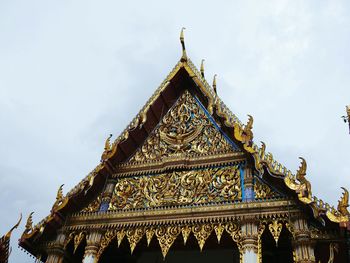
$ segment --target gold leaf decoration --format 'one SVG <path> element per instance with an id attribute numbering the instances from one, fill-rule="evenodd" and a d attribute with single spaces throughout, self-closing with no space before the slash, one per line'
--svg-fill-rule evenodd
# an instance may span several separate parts
<path id="1" fill-rule="evenodd" d="M 258 228 L 258 263 L 262 263 L 262 242 L 261 237 L 265 229 L 265 225 L 264 224 L 260 224 Z"/>
<path id="2" fill-rule="evenodd" d="M 101 198 L 99 195 L 96 199 L 91 202 L 88 206 L 81 210 L 81 212 L 97 212 L 99 210 L 101 203 Z"/>
<path id="3" fill-rule="evenodd" d="M 273 191 L 269 186 L 263 183 L 259 180 L 255 180 L 254 186 L 255 198 L 260 199 L 264 199 L 277 197 L 279 195 Z"/>
<path id="4" fill-rule="evenodd" d="M 122 229 L 118 231 L 117 234 L 117 242 L 119 248 L 120 246 L 120 245 L 125 236 L 125 234 L 126 234 L 124 229 Z"/>
<path id="5" fill-rule="evenodd" d="M 191 227 L 186 225 L 187 226 L 183 226 L 181 229 L 181 232 L 183 237 L 184 245 L 186 245 L 188 239 L 191 232 Z"/>
<path id="6" fill-rule="evenodd" d="M 241 199 L 240 173 L 238 165 L 230 166 L 218 168 L 210 168 L 201 170 L 183 171 L 176 171 L 150 176 L 138 176 L 119 179 L 115 187 L 109 208 L 109 210 L 115 210 L 137 208 L 149 208 L 176 205 L 184 205 L 210 203 L 216 203 L 224 201 L 233 201 Z"/>
<path id="7" fill-rule="evenodd" d="M 64 245 L 63 243 L 64 250 L 70 242 L 71 241 L 73 240 L 76 233 L 74 231 L 70 233 L 69 232 L 68 238 L 67 236 L 65 240 L 64 241 Z"/>
<path id="8" fill-rule="evenodd" d="M 240 250 L 241 248 L 241 242 L 242 236 L 241 231 L 238 225 L 234 223 L 226 223 L 225 228 L 226 232 L 231 236 L 233 240 L 237 245 Z"/>
<path id="9" fill-rule="evenodd" d="M 202 251 L 203 248 L 207 239 L 210 235 L 213 229 L 213 226 L 210 224 L 206 224 L 202 225 L 196 225 L 192 227 L 192 231 L 197 240 L 199 246 L 201 251 Z"/>
<path id="10" fill-rule="evenodd" d="M 154 235 L 155 231 L 155 229 L 153 228 L 147 228 L 146 231 L 147 245 L 149 246 Z"/>
<path id="11" fill-rule="evenodd" d="M 148 162 L 154 160 L 159 160 L 162 158 L 182 154 L 191 156 L 206 153 L 219 153 L 232 151 L 232 147 L 211 122 L 193 96 L 186 90 L 165 116 L 159 125 L 142 146 L 129 161 L 132 162 Z"/>
<path id="12" fill-rule="evenodd" d="M 74 248 L 73 253 L 75 253 L 78 247 L 85 237 L 85 232 L 80 232 L 79 234 L 74 236 Z"/>
<path id="13" fill-rule="evenodd" d="M 144 228 L 140 227 L 133 229 L 129 229 L 126 231 L 126 235 L 130 245 L 131 254 L 133 253 L 134 249 L 135 249 L 137 244 L 141 239 L 145 232 Z"/>
<path id="14" fill-rule="evenodd" d="M 96 256 L 97 260 L 99 259 L 103 252 L 114 238 L 116 237 L 117 233 L 117 231 L 115 230 L 107 230 L 103 236 L 100 244 L 99 249 Z"/>
<path id="15" fill-rule="evenodd" d="M 223 232 L 225 228 L 222 224 L 218 224 L 214 226 L 214 228 L 216 235 L 218 243 L 220 243 Z"/>
<path id="16" fill-rule="evenodd" d="M 273 221 L 273 222 L 269 224 L 269 229 L 276 243 L 276 247 L 278 244 L 278 242 L 280 234 L 282 230 L 282 225 L 283 227 L 282 223 L 280 223 L 277 220 Z"/>
<path id="17" fill-rule="evenodd" d="M 164 227 L 166 226 L 162 226 L 158 228 L 157 227 L 156 232 L 155 232 L 162 252 L 163 258 L 165 258 L 170 248 L 174 242 L 181 231 L 181 228 L 178 226 L 172 226 Z"/>

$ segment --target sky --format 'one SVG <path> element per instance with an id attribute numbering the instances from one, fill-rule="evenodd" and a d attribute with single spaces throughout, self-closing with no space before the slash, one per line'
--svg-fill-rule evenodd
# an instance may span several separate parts
<path id="1" fill-rule="evenodd" d="M 111 132 L 116 139 L 182 56 L 179 34 L 182 27 L 186 27 L 185 38 L 188 57 L 199 67 L 201 59 L 205 59 L 205 74 L 210 84 L 214 74 L 218 74 L 217 81 L 218 94 L 232 111 L 245 123 L 249 113 L 254 117 L 254 142 L 264 141 L 276 159 L 294 172 L 299 166 L 298 156 L 304 157 L 308 165 L 307 178 L 311 181 L 313 194 L 335 206 L 341 194 L 341 185 L 350 188 L 350 168 L 349 164 L 350 138 L 348 126 L 340 119 L 345 113 L 345 106 L 350 104 L 350 15 L 350 1 L 342 1 L 259 1 L 90 1 L 86 0 L 34 1 L 2 0 L 0 6 L 0 235 L 5 234 L 16 222 L 21 212 L 25 219 L 14 233 L 11 242 L 13 248 L 10 262 L 22 263 L 31 261 L 27 254 L 18 249 L 17 242 L 29 213 L 34 210 L 33 222 L 37 223 L 48 214 L 54 202 L 58 187 L 63 183 L 65 194 L 98 164 L 104 147 L 104 141 Z"/>

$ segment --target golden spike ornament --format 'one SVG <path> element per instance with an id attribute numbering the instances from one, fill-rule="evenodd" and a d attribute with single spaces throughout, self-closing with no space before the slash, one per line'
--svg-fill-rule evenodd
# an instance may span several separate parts
<path id="1" fill-rule="evenodd" d="M 77 249 L 85 237 L 85 232 L 80 232 L 79 234 L 74 236 L 74 248 L 73 253 L 75 253 Z"/>
<path id="2" fill-rule="evenodd" d="M 215 233 L 217 238 L 218 243 L 220 244 L 221 238 L 223 233 L 225 229 L 225 228 L 222 224 L 218 224 L 214 226 Z"/>
<path id="3" fill-rule="evenodd" d="M 213 229 L 213 226 L 210 224 L 205 224 L 203 225 L 196 225 L 192 227 L 192 231 L 197 240 L 198 244 L 200 248 L 200 251 L 202 251 L 204 246 L 207 239 L 210 235 Z"/>
<path id="4" fill-rule="evenodd" d="M 25 229 L 25 233 L 28 233 L 32 231 L 33 229 L 33 223 L 32 216 L 34 213 L 35 212 L 31 212 L 28 217 L 26 222 Z"/>
<path id="5" fill-rule="evenodd" d="M 152 228 L 147 228 L 146 230 L 147 246 L 149 246 L 153 237 L 155 233 L 155 229 L 151 227 Z"/>
<path id="6" fill-rule="evenodd" d="M 111 139 L 113 135 L 111 133 L 107 138 L 105 142 L 104 151 L 102 154 L 101 159 L 103 161 L 107 160 L 112 149 L 112 144 L 111 146 L 110 139 Z"/>
<path id="7" fill-rule="evenodd" d="M 269 229 L 276 243 L 276 247 L 278 244 L 278 242 L 280 234 L 282 230 L 283 225 L 276 220 L 274 221 L 270 224 L 269 225 Z"/>
<path id="8" fill-rule="evenodd" d="M 187 57 L 185 45 L 184 34 L 185 27 L 184 26 L 181 30 L 180 36 L 180 40 L 182 47 L 182 55 L 181 60 L 182 62 L 187 61 Z"/>
<path id="9" fill-rule="evenodd" d="M 123 240 L 126 234 L 125 230 L 123 229 L 122 229 L 118 231 L 117 234 L 117 242 L 119 248 L 121 244 L 121 243 Z"/>
<path id="10" fill-rule="evenodd" d="M 212 84 L 215 94 L 217 94 L 217 87 L 216 80 L 217 74 L 215 74 L 213 78 L 213 84 Z"/>
<path id="11" fill-rule="evenodd" d="M 242 142 L 243 146 L 244 149 L 250 153 L 255 153 L 255 151 L 252 147 L 253 134 L 252 130 L 253 126 L 253 117 L 250 115 L 248 115 L 248 120 L 246 125 L 244 125 L 243 129 L 238 123 L 234 123 L 234 137 L 238 140 Z"/>
<path id="12" fill-rule="evenodd" d="M 18 228 L 18 227 L 21 222 L 22 218 L 22 214 L 21 212 L 20 217 L 18 221 L 8 232 L 5 236 L 5 238 L 9 239 L 10 238 L 12 233 L 14 229 Z"/>
<path id="13" fill-rule="evenodd" d="M 181 229 L 181 232 L 183 237 L 184 245 L 186 245 L 186 244 L 191 232 L 191 227 L 186 225 L 187 226 L 183 226 Z"/>
<path id="14" fill-rule="evenodd" d="M 136 247 L 136 246 L 143 236 L 145 232 L 145 229 L 141 227 L 134 229 L 129 229 L 126 231 L 126 235 L 130 245 L 130 249 L 131 253 L 131 255 Z"/>
<path id="15" fill-rule="evenodd" d="M 56 200 L 52 208 L 52 212 L 54 211 L 63 204 L 66 203 L 65 200 L 63 193 L 63 188 L 64 184 L 62 184 L 57 191 L 56 198 Z"/>
<path id="16" fill-rule="evenodd" d="M 342 216 L 350 216 L 350 214 L 348 210 L 349 204 L 349 193 L 347 189 L 343 187 L 341 187 L 343 190 L 344 191 L 342 196 L 338 202 L 338 206 L 337 209 Z"/>
<path id="17" fill-rule="evenodd" d="M 162 226 L 158 228 L 157 228 L 155 233 L 156 233 L 157 238 L 162 252 L 163 258 L 164 260 L 170 248 L 180 233 L 181 232 L 181 228 L 178 226 L 170 226 L 164 227 L 166 226 Z"/>
<path id="18" fill-rule="evenodd" d="M 205 77 L 204 72 L 204 63 L 205 59 L 202 59 L 201 61 L 200 72 L 202 77 L 204 78 Z"/>

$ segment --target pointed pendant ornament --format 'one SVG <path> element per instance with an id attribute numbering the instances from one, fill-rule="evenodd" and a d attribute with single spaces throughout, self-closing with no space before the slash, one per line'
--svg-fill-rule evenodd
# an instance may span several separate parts
<path id="1" fill-rule="evenodd" d="M 132 254 L 138 243 L 141 239 L 145 232 L 144 228 L 137 228 L 135 229 L 130 229 L 126 231 L 126 235 L 130 245 L 131 254 Z"/>
<path id="2" fill-rule="evenodd" d="M 191 227 L 189 226 L 184 226 L 181 228 L 181 232 L 183 237 L 184 245 L 186 245 L 188 239 L 191 232 Z"/>
<path id="3" fill-rule="evenodd" d="M 218 243 L 220 244 L 221 239 L 224 229 L 225 229 L 223 225 L 221 224 L 217 224 L 219 225 L 215 225 L 214 228 L 217 238 Z"/>
<path id="4" fill-rule="evenodd" d="M 73 254 L 75 253 L 78 247 L 85 237 L 85 232 L 80 232 L 79 234 L 74 237 L 74 247 Z"/>
<path id="5" fill-rule="evenodd" d="M 213 226 L 210 224 L 205 224 L 203 225 L 197 225 L 192 227 L 192 231 L 197 240 L 198 244 L 200 248 L 200 251 L 202 251 L 204 246 L 207 239 L 210 235 L 213 229 Z"/>
<path id="6" fill-rule="evenodd" d="M 163 257 L 164 260 L 170 248 L 173 244 L 179 234 L 180 234 L 181 230 L 179 226 L 169 226 L 167 227 L 164 226 L 157 228 L 155 233 L 157 237 L 159 244 L 160 245 Z"/>
<path id="7" fill-rule="evenodd" d="M 269 229 L 276 243 L 276 247 L 278 244 L 278 242 L 280 234 L 282 230 L 282 223 L 278 223 L 278 221 L 276 220 L 274 221 L 270 224 L 269 225 Z"/>
<path id="8" fill-rule="evenodd" d="M 153 237 L 155 233 L 155 232 L 154 228 L 147 228 L 146 230 L 147 246 L 149 246 Z"/>
<path id="9" fill-rule="evenodd" d="M 122 229 L 118 231 L 117 234 L 117 241 L 118 247 L 120 247 L 121 243 L 123 240 L 125 236 L 125 234 L 126 234 L 124 229 Z"/>

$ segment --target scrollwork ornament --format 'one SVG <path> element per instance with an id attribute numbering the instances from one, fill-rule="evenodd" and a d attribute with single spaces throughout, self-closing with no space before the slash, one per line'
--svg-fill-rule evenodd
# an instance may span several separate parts
<path id="1" fill-rule="evenodd" d="M 162 226 L 158 228 L 157 228 L 155 232 L 156 235 L 162 252 L 162 253 L 164 260 L 170 248 L 174 242 L 181 231 L 181 228 L 178 226 Z"/>
<path id="2" fill-rule="evenodd" d="M 149 246 L 153 237 L 155 233 L 155 229 L 151 227 L 146 229 L 147 247 L 148 246 Z"/>
<path id="3" fill-rule="evenodd" d="M 145 229 L 142 227 L 137 227 L 139 228 L 129 229 L 126 231 L 126 235 L 130 245 L 131 254 L 132 254 L 138 243 L 141 239 L 145 232 Z"/>
<path id="4" fill-rule="evenodd" d="M 121 243 L 123 240 L 126 234 L 125 230 L 124 229 L 120 229 L 119 231 L 118 229 L 117 236 L 117 244 L 119 248 L 121 244 Z"/>
<path id="5" fill-rule="evenodd" d="M 104 234 L 100 243 L 100 246 L 96 256 L 97 259 L 99 259 L 103 252 L 108 246 L 112 240 L 116 237 L 117 233 L 117 231 L 115 230 L 107 230 Z"/>
<path id="6" fill-rule="evenodd" d="M 80 232 L 80 233 L 74 236 L 74 248 L 73 253 L 75 253 L 78 247 L 83 240 L 86 236 L 86 233 L 84 232 Z"/>
<path id="7" fill-rule="evenodd" d="M 183 237 L 184 245 L 186 245 L 186 244 L 191 232 L 191 227 L 187 225 L 186 226 L 182 226 L 181 228 L 181 232 Z"/>
<path id="8" fill-rule="evenodd" d="M 283 225 L 276 220 L 273 221 L 273 222 L 269 224 L 269 229 L 276 243 L 276 247 L 278 244 L 278 242 L 280 234 L 282 230 Z"/>
<path id="9" fill-rule="evenodd" d="M 192 231 L 197 240 L 200 249 L 201 252 L 203 248 L 207 239 L 210 235 L 213 229 L 213 226 L 210 224 L 204 224 L 202 225 L 195 225 L 192 227 Z"/>
<path id="10" fill-rule="evenodd" d="M 218 243 L 220 243 L 223 232 L 225 229 L 225 227 L 221 224 L 216 224 L 218 225 L 214 225 L 214 228 Z"/>

